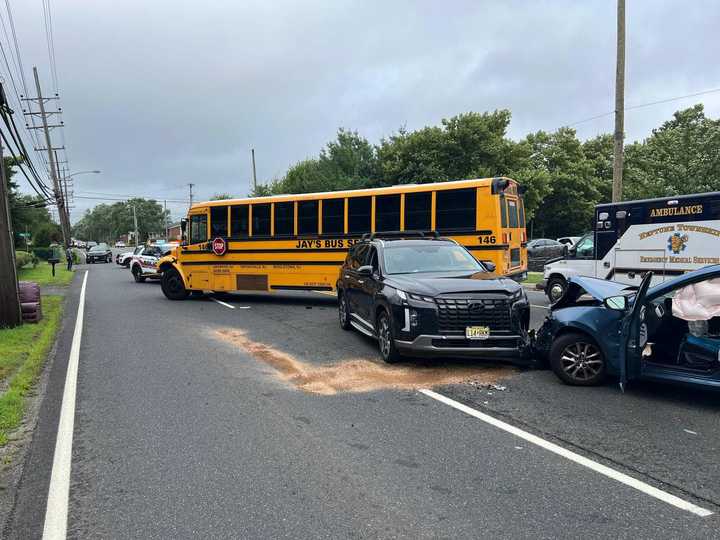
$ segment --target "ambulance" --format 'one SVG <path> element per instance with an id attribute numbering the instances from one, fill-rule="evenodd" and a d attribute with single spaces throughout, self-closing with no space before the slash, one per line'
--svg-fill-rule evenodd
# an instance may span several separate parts
<path id="1" fill-rule="evenodd" d="M 570 248 L 566 257 L 550 261 L 544 267 L 544 290 L 552 303 L 560 299 L 566 290 L 568 277 L 577 276 L 590 276 L 638 286 L 646 272 L 653 271 L 652 286 L 669 278 L 710 265 L 720 264 L 720 192 L 670 197 L 596 205 L 593 229 Z"/>

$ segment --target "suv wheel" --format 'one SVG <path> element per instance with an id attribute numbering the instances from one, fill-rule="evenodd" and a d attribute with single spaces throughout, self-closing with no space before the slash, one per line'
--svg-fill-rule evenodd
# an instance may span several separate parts
<path id="1" fill-rule="evenodd" d="M 545 292 L 550 302 L 553 303 L 557 302 L 564 294 L 567 287 L 567 281 L 561 276 L 552 276 L 548 281 Z"/>
<path id="2" fill-rule="evenodd" d="M 550 353 L 550 365 L 555 374 L 566 384 L 580 386 L 591 386 L 601 384 L 606 376 L 606 363 L 603 353 L 595 342 L 589 336 L 578 333 L 570 333 L 562 336 L 553 343 Z"/>
<path id="3" fill-rule="evenodd" d="M 340 291 L 338 291 L 338 307 L 339 321 L 340 327 L 344 330 L 351 330 L 350 318 L 350 314 L 349 307 L 347 302 L 346 295 Z"/>
<path id="4" fill-rule="evenodd" d="M 167 299 L 173 300 L 184 300 L 190 294 L 185 287 L 182 277 L 176 268 L 169 268 L 162 272 L 161 285 L 162 290 Z"/>
<path id="5" fill-rule="evenodd" d="M 400 361 L 401 357 L 394 343 L 394 335 L 392 326 L 392 322 L 386 311 L 382 310 L 379 314 L 377 320 L 377 334 L 379 350 L 383 360 L 387 363 L 395 363 Z"/>
<path id="6" fill-rule="evenodd" d="M 142 271 L 140 267 L 135 265 L 132 269 L 132 274 L 135 281 L 135 282 L 140 283 L 144 282 L 146 278 L 142 275 Z"/>

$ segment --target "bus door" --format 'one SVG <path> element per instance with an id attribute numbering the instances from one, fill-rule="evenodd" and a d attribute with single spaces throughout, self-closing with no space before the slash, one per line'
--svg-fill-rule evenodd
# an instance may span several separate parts
<path id="1" fill-rule="evenodd" d="M 188 220 L 187 245 L 180 249 L 185 256 L 184 259 L 188 262 L 197 262 L 203 258 L 200 254 L 204 252 L 207 256 L 204 259 L 211 259 L 207 249 L 208 237 L 208 219 L 207 212 L 204 208 L 203 210 L 192 213 L 188 216 Z M 189 282 L 189 288 L 197 290 L 206 290 L 209 286 L 209 270 L 207 266 L 203 265 L 193 265 L 187 267 L 186 276 Z"/>
<path id="2" fill-rule="evenodd" d="M 505 199 L 507 207 L 507 214 L 508 228 L 504 230 L 504 242 L 508 247 L 508 273 L 519 270 L 523 265 L 521 244 L 524 242 L 523 234 L 524 228 L 521 227 L 521 202 L 517 196 L 510 196 L 506 195 Z"/>

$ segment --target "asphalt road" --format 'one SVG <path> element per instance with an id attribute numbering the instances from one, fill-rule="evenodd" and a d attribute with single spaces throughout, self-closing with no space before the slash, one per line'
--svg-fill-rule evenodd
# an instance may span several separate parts
<path id="1" fill-rule="evenodd" d="M 317 293 L 231 295 L 178 302 L 166 301 L 157 283 L 134 284 L 129 271 L 113 265 L 89 266 L 73 442 L 68 532 L 71 538 L 485 538 L 628 537 L 639 538 L 718 537 L 720 492 L 717 462 L 720 430 L 717 397 L 637 385 L 623 395 L 614 386 L 577 390 L 562 385 L 549 372 L 517 370 L 474 362 L 409 362 L 393 371 L 380 364 L 372 341 L 338 327 L 334 297 Z M 13 520 L 5 531 L 8 538 L 37 538 L 41 536 L 63 377 L 63 359 L 55 363 Z M 703 518 L 649 496 L 432 399 L 416 389 L 432 384 L 436 391 L 715 512 Z M 74 316 L 80 274 L 68 299 L 70 317 Z M 541 306 L 533 311 L 533 324 L 539 324 L 546 312 Z M 65 328 L 59 350 L 67 351 L 71 332 Z M 531 293 L 532 304 L 545 305 L 541 294 Z"/>

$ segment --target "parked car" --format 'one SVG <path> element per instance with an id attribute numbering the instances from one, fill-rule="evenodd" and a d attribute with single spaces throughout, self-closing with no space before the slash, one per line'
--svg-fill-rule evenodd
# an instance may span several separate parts
<path id="1" fill-rule="evenodd" d="M 141 245 L 134 248 L 134 250 L 120 253 L 116 256 L 116 264 L 127 267 L 129 268 L 133 255 L 139 255 L 145 247 Z"/>
<path id="2" fill-rule="evenodd" d="M 148 279 L 159 279 L 163 276 L 158 271 L 158 262 L 161 257 L 170 252 L 173 246 L 168 244 L 145 246 L 138 254 L 134 254 L 130 263 L 132 275 L 136 282 L 141 283 Z"/>
<path id="3" fill-rule="evenodd" d="M 114 247 L 117 248 L 125 248 L 126 246 L 125 242 L 119 241 L 115 243 Z"/>
<path id="4" fill-rule="evenodd" d="M 607 377 L 617 378 L 622 385 L 629 380 L 642 378 L 708 386 L 720 389 L 720 265 L 712 265 L 680 276 L 651 287 L 652 272 L 648 272 L 638 286 L 586 277 L 570 277 L 565 295 L 552 306 L 550 315 L 537 334 L 537 351 L 546 357 L 555 374 L 565 383 L 573 385 L 594 385 L 602 383 Z"/>
<path id="5" fill-rule="evenodd" d="M 388 363 L 396 362 L 404 355 L 419 356 L 495 358 L 524 363 L 530 362 L 528 329 L 530 312 L 527 297 L 522 287 L 512 279 L 495 276 L 493 263 L 480 263 L 464 247 L 449 239 L 423 237 L 411 239 L 399 235 L 395 237 L 368 235 L 351 248 L 341 269 L 337 284 L 340 326 L 346 330 L 353 328 L 366 335 L 377 339 L 381 357 Z"/>
<path id="6" fill-rule="evenodd" d="M 566 245 L 555 240 L 542 238 L 529 241 L 527 245 L 528 257 L 533 258 L 551 259 L 564 256 L 567 252 L 568 247 Z"/>
<path id="7" fill-rule="evenodd" d="M 91 263 L 103 262 L 108 263 L 112 263 L 112 252 L 107 244 L 102 243 L 94 246 L 90 248 L 86 255 L 86 262 L 90 264 Z"/>
<path id="8" fill-rule="evenodd" d="M 562 237 L 557 239 L 557 242 L 567 246 L 569 248 L 575 245 L 577 242 L 581 237 L 582 236 L 570 236 L 566 237 Z"/>

